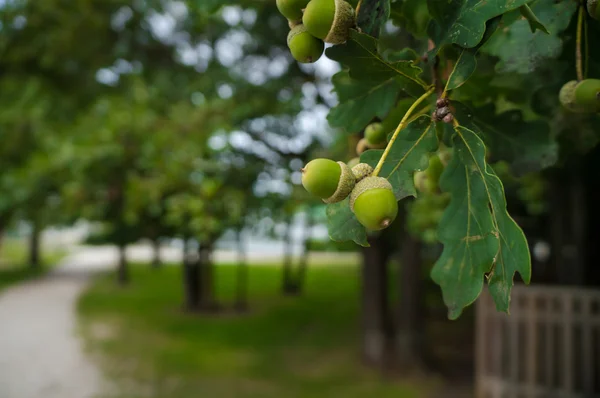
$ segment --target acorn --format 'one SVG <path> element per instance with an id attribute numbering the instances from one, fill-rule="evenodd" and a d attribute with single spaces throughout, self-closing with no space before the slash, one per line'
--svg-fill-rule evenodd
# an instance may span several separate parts
<path id="1" fill-rule="evenodd" d="M 302 183 L 306 190 L 313 195 L 320 198 L 326 203 L 336 203 L 346 199 L 355 186 L 355 178 L 350 168 L 344 162 L 338 162 L 328 159 L 314 159 L 307 164 L 302 170 Z"/>
<path id="2" fill-rule="evenodd" d="M 588 0 L 587 3 L 587 8 L 589 13 L 591 17 L 597 20 L 600 20 L 600 8 L 598 5 L 598 0 Z"/>
<path id="3" fill-rule="evenodd" d="M 298 62 L 305 63 L 312 63 L 317 61 L 323 53 L 324 49 L 324 43 L 320 40 L 310 34 L 306 29 L 304 25 L 300 24 L 293 27 L 289 33 L 287 39 L 287 43 L 292 55 Z"/>
<path id="4" fill-rule="evenodd" d="M 303 10 L 308 4 L 309 0 L 276 0 L 276 5 L 280 13 L 290 21 L 301 21 L 303 14 Z"/>
<path id="5" fill-rule="evenodd" d="M 372 231 L 376 231 L 384 229 L 390 226 L 395 219 L 398 213 L 398 204 L 391 185 L 387 179 L 380 177 L 366 177 L 357 183 L 350 196 L 350 206 L 358 221 L 367 229 Z"/>
<path id="6" fill-rule="evenodd" d="M 347 165 L 351 168 L 352 168 L 360 163 L 360 158 L 358 157 L 354 157 L 356 158 L 352 158 L 349 162 L 348 160 Z"/>
<path id="7" fill-rule="evenodd" d="M 600 112 L 600 79 L 586 79 L 578 82 L 574 80 L 566 83 L 561 89 L 559 95 L 559 99 L 562 105 L 571 112 L 584 113 L 589 113 Z"/>
<path id="8" fill-rule="evenodd" d="M 356 152 L 359 156 L 360 155 L 364 152 L 369 149 L 368 143 L 366 139 L 364 138 L 362 138 L 358 143 L 356 148 Z"/>
<path id="9" fill-rule="evenodd" d="M 413 180 L 416 190 L 422 193 L 433 193 L 437 190 L 437 186 L 434 181 L 432 181 L 425 171 L 418 171 L 414 173 Z"/>
<path id="10" fill-rule="evenodd" d="M 343 0 L 311 0 L 305 8 L 302 20 L 308 31 L 314 36 L 323 40 L 327 43 L 336 44 L 344 43 L 349 37 L 350 33 L 350 29 L 356 25 L 354 9 L 350 4 Z"/>
<path id="11" fill-rule="evenodd" d="M 438 155 L 441 162 L 444 167 L 448 166 L 451 160 L 453 155 L 453 151 L 452 148 L 449 148 L 442 144 L 441 144 L 439 149 L 438 151 Z"/>
<path id="12" fill-rule="evenodd" d="M 351 168 L 354 176 L 355 176 L 356 182 L 358 182 L 367 177 L 373 173 L 373 167 L 366 163 L 360 163 Z"/>
<path id="13" fill-rule="evenodd" d="M 387 137 L 382 124 L 380 123 L 370 123 L 365 129 L 365 138 L 370 149 L 371 148 L 384 148 L 387 142 Z"/>
<path id="14" fill-rule="evenodd" d="M 415 187 L 419 192 L 426 193 L 434 193 L 438 191 L 439 184 L 439 180 L 444 169 L 444 165 L 439 156 L 434 154 L 429 159 L 429 163 L 428 168 L 424 171 L 416 171 L 413 177 L 413 180 Z"/>

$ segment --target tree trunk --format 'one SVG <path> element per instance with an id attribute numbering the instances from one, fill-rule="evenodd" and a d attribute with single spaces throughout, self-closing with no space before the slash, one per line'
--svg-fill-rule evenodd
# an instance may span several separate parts
<path id="1" fill-rule="evenodd" d="M 217 307 L 216 301 L 214 295 L 214 266 L 212 262 L 212 243 L 207 243 L 205 244 L 201 244 L 198 250 L 199 286 L 199 309 L 206 311 L 215 311 Z"/>
<path id="2" fill-rule="evenodd" d="M 120 244 L 118 248 L 119 252 L 118 266 L 117 271 L 117 281 L 119 285 L 124 286 L 129 284 L 130 278 L 127 259 L 126 252 L 126 244 Z"/>
<path id="3" fill-rule="evenodd" d="M 308 265 L 308 261 L 310 253 L 312 234 L 313 220 L 311 215 L 308 211 L 306 214 L 306 221 L 304 227 L 303 248 L 303 252 L 301 256 L 299 261 L 298 270 L 294 284 L 296 294 L 302 294 L 304 288 L 306 276 Z"/>
<path id="4" fill-rule="evenodd" d="M 199 265 L 198 261 L 192 261 L 184 255 L 183 264 L 183 277 L 184 299 L 184 308 L 188 311 L 195 312 L 200 310 L 200 282 Z"/>
<path id="5" fill-rule="evenodd" d="M 236 231 L 236 242 L 237 246 L 238 262 L 236 280 L 236 298 L 235 307 L 238 312 L 246 311 L 248 307 L 248 269 L 246 252 L 243 239 L 242 229 L 241 228 Z"/>
<path id="6" fill-rule="evenodd" d="M 40 248 L 41 244 L 40 240 L 41 234 L 41 229 L 38 222 L 34 220 L 32 223 L 32 229 L 30 237 L 29 254 L 29 263 L 31 267 L 36 269 L 41 267 L 40 258 Z"/>
<path id="7" fill-rule="evenodd" d="M 162 261 L 160 251 L 161 246 L 160 244 L 160 240 L 155 238 L 152 242 L 153 257 L 152 262 L 152 268 L 156 269 L 161 267 L 162 263 Z"/>
<path id="8" fill-rule="evenodd" d="M 400 272 L 398 272 L 398 284 L 400 288 L 399 301 L 397 310 L 396 337 L 396 362 L 401 370 L 420 369 L 425 368 L 426 358 L 424 339 L 425 327 L 424 319 L 425 315 L 422 255 L 421 257 L 422 244 L 405 230 L 401 240 L 401 253 Z"/>
<path id="9" fill-rule="evenodd" d="M 390 255 L 382 239 L 378 237 L 369 240 L 370 247 L 363 248 L 362 280 L 362 357 L 367 365 L 380 367 L 383 371 L 388 367 L 390 358 L 386 355 L 390 347 L 391 327 L 388 298 L 387 294 L 388 288 L 387 280 L 388 276 L 387 267 L 387 261 Z"/>
<path id="10" fill-rule="evenodd" d="M 288 220 L 286 232 L 284 238 L 284 248 L 283 269 L 282 292 L 285 295 L 294 295 L 294 283 L 292 275 L 293 248 L 292 229 L 292 217 Z"/>

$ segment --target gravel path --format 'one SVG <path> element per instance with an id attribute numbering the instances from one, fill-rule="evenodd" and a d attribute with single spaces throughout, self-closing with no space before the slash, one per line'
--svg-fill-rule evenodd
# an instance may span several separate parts
<path id="1" fill-rule="evenodd" d="M 69 256 L 51 275 L 42 279 L 17 285 L 0 293 L 0 398 L 90 398 L 100 393 L 103 382 L 99 371 L 85 355 L 81 342 L 77 335 L 77 324 L 75 307 L 78 296 L 88 283 L 89 270 L 81 260 L 81 255 Z M 96 265 L 96 269 L 102 268 Z"/>

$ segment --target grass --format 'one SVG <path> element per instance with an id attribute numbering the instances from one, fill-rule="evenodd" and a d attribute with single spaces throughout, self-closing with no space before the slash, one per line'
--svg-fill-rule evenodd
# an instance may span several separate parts
<path id="1" fill-rule="evenodd" d="M 64 255 L 62 251 L 54 251 L 42 250 L 42 261 L 45 266 L 33 268 L 27 264 L 27 243 L 24 239 L 4 238 L 0 247 L 0 291 L 5 288 L 16 283 L 42 276 L 50 269 L 59 262 Z"/>
<path id="2" fill-rule="evenodd" d="M 282 297 L 279 293 L 281 271 L 279 267 L 253 266 L 250 272 L 251 313 L 243 315 L 227 314 L 208 316 L 185 314 L 179 306 L 182 301 L 180 269 L 176 267 L 164 267 L 158 271 L 139 266 L 133 268 L 131 288 L 117 288 L 109 275 L 98 279 L 81 298 L 78 305 L 83 333 L 90 349 L 102 365 L 108 379 L 116 383 L 119 397 L 135 398 L 142 397 L 181 398 L 202 397 L 213 398 L 296 398 L 341 397 L 416 398 L 424 396 L 424 389 L 413 383 L 383 381 L 378 374 L 362 367 L 358 358 L 358 270 L 354 267 L 327 267 L 313 268 L 308 272 L 306 296 L 296 298 Z M 218 267 L 217 286 L 221 303 L 233 302 L 234 267 Z"/>

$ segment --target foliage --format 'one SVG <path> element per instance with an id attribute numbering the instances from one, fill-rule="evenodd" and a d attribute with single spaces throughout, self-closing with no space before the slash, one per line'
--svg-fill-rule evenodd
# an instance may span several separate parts
<path id="1" fill-rule="evenodd" d="M 441 286 L 450 319 L 455 318 L 480 295 L 485 281 L 499 311 L 508 312 L 514 275 L 518 272 L 525 283 L 530 282 L 531 266 L 528 244 L 520 227 L 506 211 L 507 201 L 502 181 L 491 166 L 501 160 L 510 170 L 507 182 L 522 187 L 530 180 L 537 185 L 528 190 L 520 188 L 513 200 L 522 200 L 532 215 L 544 212 L 539 200 L 544 185 L 536 182 L 535 172 L 563 163 L 573 151 L 586 152 L 598 142 L 598 114 L 573 115 L 558 104 L 558 91 L 566 81 L 600 76 L 597 32 L 600 26 L 585 13 L 583 3 L 551 0 L 523 1 L 498 0 L 483 2 L 473 0 L 429 1 L 403 0 L 391 1 L 363 0 L 358 11 L 358 25 L 347 42 L 327 49 L 325 54 L 344 68 L 331 80 L 339 102 L 329 113 L 329 123 L 353 135 L 361 135 L 369 123 L 380 120 L 390 133 L 386 149 L 365 151 L 360 160 L 374 167 L 374 174 L 391 181 L 397 200 L 416 195 L 418 200 L 408 208 L 408 220 L 412 230 L 432 243 L 436 226 L 438 239 L 445 247 L 432 272 L 432 279 Z M 346 201 L 327 206 L 330 237 L 337 241 L 351 240 L 366 247 L 370 233 L 357 221 Z M 413 181 L 414 173 L 428 168 L 428 157 L 437 151 L 442 141 L 454 154 L 442 173 L 439 192 L 425 195 L 442 195 L 439 200 L 432 198 L 421 201 Z M 436 218 L 411 213 L 431 210 L 431 206 L 436 208 Z M 390 29 L 386 22 L 389 18 L 401 30 Z M 586 139 L 569 138 L 575 130 Z M 394 42 L 406 43 L 408 48 L 394 47 Z"/>

